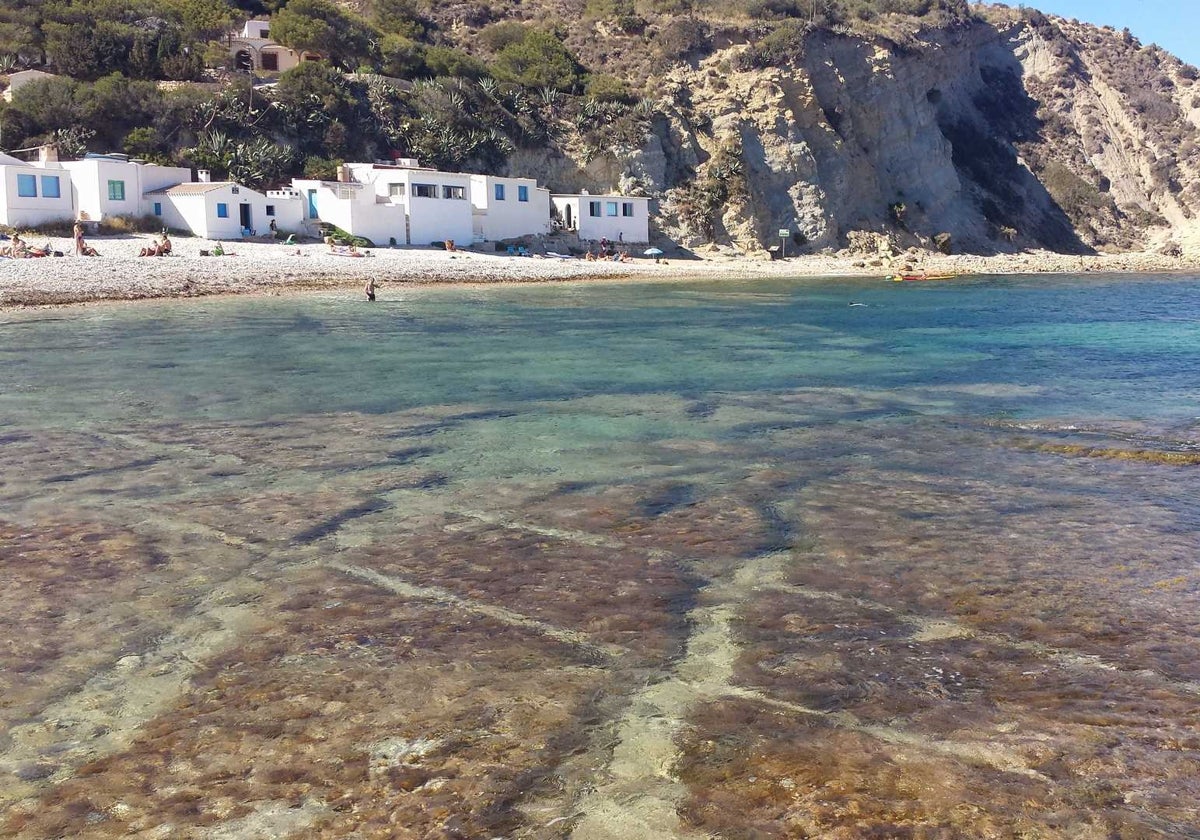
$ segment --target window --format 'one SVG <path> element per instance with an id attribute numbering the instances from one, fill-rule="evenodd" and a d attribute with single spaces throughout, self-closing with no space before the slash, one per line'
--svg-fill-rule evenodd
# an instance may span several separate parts
<path id="1" fill-rule="evenodd" d="M 634 204 L 631 202 L 622 202 L 622 217 L 634 217 Z"/>
<path id="2" fill-rule="evenodd" d="M 388 185 L 388 194 L 391 199 L 404 199 L 406 189 L 405 184 L 401 183 L 392 183 Z"/>
<path id="3" fill-rule="evenodd" d="M 236 186 L 235 186 L 231 188 L 231 193 L 234 194 L 239 194 L 240 192 L 240 188 Z"/>
<path id="4" fill-rule="evenodd" d="M 18 197 L 37 197 L 37 187 L 36 176 L 28 174 L 18 174 L 17 179 Z"/>
<path id="5" fill-rule="evenodd" d="M 269 28 L 260 28 L 260 38 L 265 39 L 269 39 Z"/>
<path id="6" fill-rule="evenodd" d="M 108 180 L 108 199 L 111 201 L 125 201 L 125 182 L 122 180 Z"/>
<path id="7" fill-rule="evenodd" d="M 529 202 L 529 197 L 528 186 L 524 185 L 518 185 L 518 202 Z"/>
<path id="8" fill-rule="evenodd" d="M 597 217 L 601 216 L 601 202 L 597 201 L 589 201 L 589 215 L 593 217 Z"/>
<path id="9" fill-rule="evenodd" d="M 500 201 L 505 200 L 505 185 L 501 183 L 496 183 L 494 188 L 495 194 L 495 200 Z"/>
<path id="10" fill-rule="evenodd" d="M 42 195 L 46 198 L 60 198 L 61 196 L 59 176 L 41 176 Z"/>
<path id="11" fill-rule="evenodd" d="M 217 203 L 217 218 L 228 218 L 229 214 L 228 203 Z"/>
<path id="12" fill-rule="evenodd" d="M 412 186 L 412 194 L 415 197 L 430 198 L 436 198 L 436 185 L 428 184 L 420 184 L 414 183 Z"/>
<path id="13" fill-rule="evenodd" d="M 154 202 L 153 207 L 153 214 L 156 216 L 162 216 L 162 204 L 159 202 Z"/>
<path id="14" fill-rule="evenodd" d="M 606 203 L 606 215 L 610 217 L 616 217 L 618 214 L 618 203 L 611 201 Z"/>
<path id="15" fill-rule="evenodd" d="M 262 70 L 267 71 L 278 71 L 278 55 L 273 52 L 266 52 L 261 55 Z"/>
<path id="16" fill-rule="evenodd" d="M 465 187 L 459 186 L 453 186 L 443 185 L 442 190 L 442 197 L 445 199 L 465 199 Z"/>
<path id="17" fill-rule="evenodd" d="M 275 205 L 265 205 L 265 215 L 269 217 L 273 217 L 276 215 L 275 210 Z"/>

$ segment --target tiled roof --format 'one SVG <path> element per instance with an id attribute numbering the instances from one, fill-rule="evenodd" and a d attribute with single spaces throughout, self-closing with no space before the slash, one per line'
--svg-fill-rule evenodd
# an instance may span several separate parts
<path id="1" fill-rule="evenodd" d="M 234 182 L 197 182 L 183 183 L 169 187 L 148 191 L 145 195 L 170 195 L 174 196 L 187 195 L 200 195 L 223 187 L 230 186 Z"/>

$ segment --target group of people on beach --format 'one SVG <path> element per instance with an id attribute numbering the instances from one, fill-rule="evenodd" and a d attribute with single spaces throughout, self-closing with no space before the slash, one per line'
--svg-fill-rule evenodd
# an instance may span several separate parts
<path id="1" fill-rule="evenodd" d="M 610 242 L 607 237 L 602 237 L 599 241 L 597 252 L 593 253 L 590 247 L 583 258 L 587 261 L 601 261 L 628 262 L 632 259 L 627 249 L 618 249 L 615 244 Z M 623 233 L 620 238 L 623 240 Z"/>
<path id="2" fill-rule="evenodd" d="M 156 256 L 165 256 L 170 254 L 172 250 L 172 244 L 165 229 L 159 239 L 151 245 L 140 249 L 138 257 Z"/>
<path id="3" fill-rule="evenodd" d="M 0 257 L 9 258 L 34 258 L 58 256 L 63 256 L 63 252 L 54 250 L 49 242 L 40 247 L 30 245 L 16 232 L 12 232 L 8 245 L 0 245 Z"/>

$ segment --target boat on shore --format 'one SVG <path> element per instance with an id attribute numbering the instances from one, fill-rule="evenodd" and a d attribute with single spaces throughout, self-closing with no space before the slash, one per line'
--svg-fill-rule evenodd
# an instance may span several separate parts
<path id="1" fill-rule="evenodd" d="M 940 273 L 923 273 L 903 273 L 888 275 L 885 279 L 889 281 L 898 282 L 903 282 L 933 280 L 941 280 L 952 279 L 961 276 L 957 273 L 952 272 Z"/>

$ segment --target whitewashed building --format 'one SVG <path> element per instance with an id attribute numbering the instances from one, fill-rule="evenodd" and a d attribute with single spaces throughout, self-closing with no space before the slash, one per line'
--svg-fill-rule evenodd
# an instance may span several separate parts
<path id="1" fill-rule="evenodd" d="M 550 199 L 554 209 L 554 215 L 564 230 L 576 231 L 581 239 L 588 240 L 608 239 L 614 242 L 640 244 L 649 242 L 649 198 L 608 194 L 597 195 L 585 194 L 551 194 Z"/>
<path id="2" fill-rule="evenodd" d="M 473 229 L 470 174 L 451 173 L 419 167 L 414 159 L 402 159 L 395 164 L 353 163 L 342 165 L 338 181 L 292 180 L 293 187 L 305 195 L 305 219 L 335 225 L 349 233 L 369 239 L 377 245 L 425 245 L 450 239 L 464 246 L 472 241 Z"/>
<path id="3" fill-rule="evenodd" d="M 202 180 L 197 182 L 181 183 L 147 192 L 145 197 L 152 215 L 162 219 L 165 227 L 184 230 L 200 237 L 218 240 L 267 234 L 271 220 L 276 219 L 278 229 L 285 233 L 299 228 L 302 205 L 299 195 L 288 191 L 274 197 L 230 181 L 212 182 Z"/>
<path id="4" fill-rule="evenodd" d="M 539 187 L 535 179 L 502 177 L 485 175 L 470 175 L 474 239 L 478 241 L 496 241 L 549 233 L 551 225 L 550 196 L 549 190 Z"/>
<path id="5" fill-rule="evenodd" d="M 240 71 L 269 75 L 279 74 L 298 66 L 301 62 L 321 59 L 319 54 L 304 51 L 298 52 L 271 40 L 269 21 L 256 19 L 247 21 L 240 32 L 230 34 L 227 38 L 227 45 L 233 68 Z"/>
<path id="6" fill-rule="evenodd" d="M 60 165 L 71 173 L 74 212 L 78 218 L 98 222 L 112 216 L 141 216 L 150 214 L 152 209 L 145 199 L 146 193 L 193 180 L 191 170 L 183 167 L 167 167 L 130 160 L 126 155 L 87 154 L 83 159 L 64 162 Z"/>
<path id="7" fill-rule="evenodd" d="M 377 196 L 372 186 L 354 182 L 301 179 L 293 179 L 292 187 L 300 194 L 304 220 L 308 232 L 315 233 L 318 225 L 322 223 L 335 226 L 353 235 L 367 239 L 379 246 L 386 246 L 393 241 L 399 245 L 407 245 L 407 211 L 404 203 Z"/>
<path id="8" fill-rule="evenodd" d="M 0 224 L 15 228 L 27 227 L 49 222 L 73 219 L 73 213 L 71 174 L 55 161 L 26 162 L 4 154 L 0 155 Z"/>
<path id="9" fill-rule="evenodd" d="M 8 75 L 7 80 L 8 85 L 0 96 L 6 101 L 12 102 L 15 93 L 30 83 L 46 79 L 61 78 L 55 74 L 35 69 L 14 72 Z"/>

